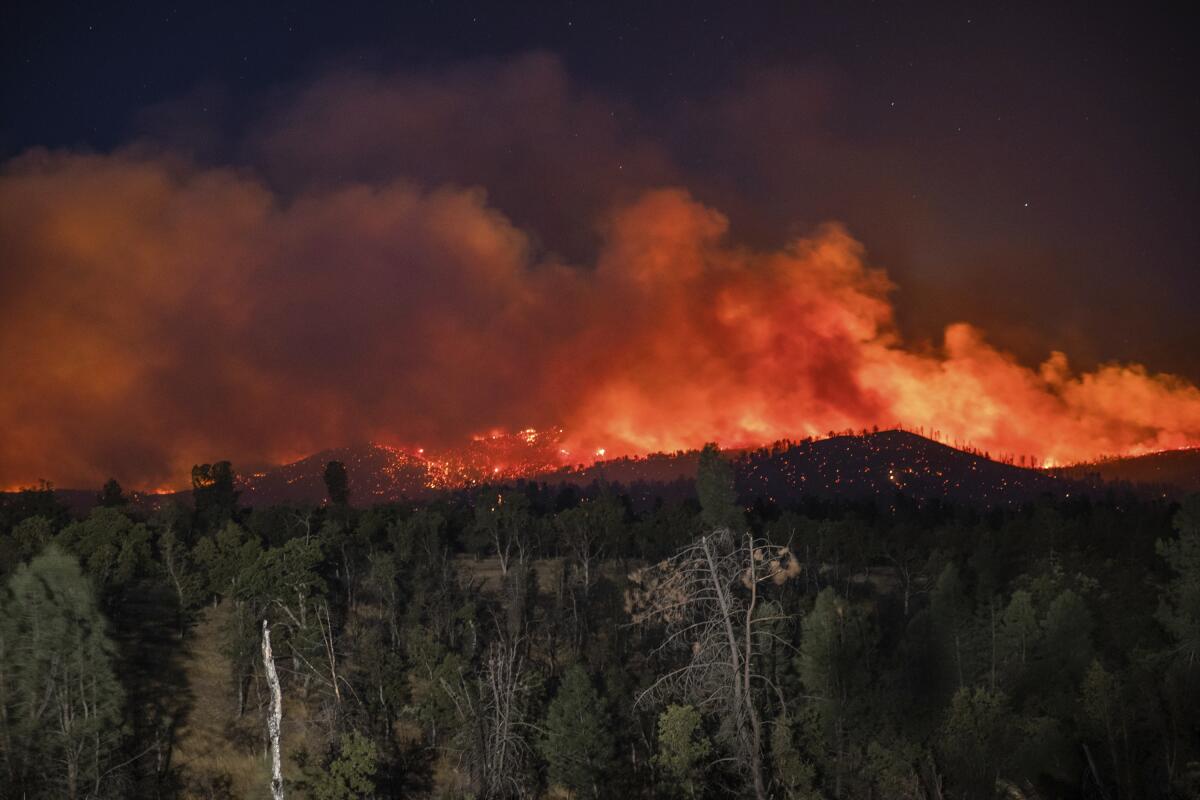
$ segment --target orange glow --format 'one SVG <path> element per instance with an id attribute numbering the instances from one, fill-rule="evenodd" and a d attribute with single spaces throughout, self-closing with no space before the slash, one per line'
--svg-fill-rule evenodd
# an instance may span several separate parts
<path id="1" fill-rule="evenodd" d="M 1135 364 L 1108 364 L 1081 373 L 1058 351 L 1033 368 L 994 346 L 968 321 L 949 325 L 938 342 L 907 342 L 894 322 L 890 278 L 867 264 L 864 247 L 834 223 L 775 250 L 749 250 L 730 239 L 726 217 L 678 189 L 652 191 L 610 215 L 594 265 L 542 261 L 532 240 L 472 189 L 419 190 L 407 184 L 318 190 L 285 200 L 248 176 L 129 153 L 98 157 L 40 153 L 10 163 L 0 175 L 0 236 L 21 277 L 0 295 L 0 484 L 19 485 L 44 474 L 60 486 L 97 486 L 111 474 L 133 488 L 185 485 L 191 464 L 227 458 L 237 464 L 281 463 L 332 446 L 360 441 L 423 442 L 405 456 L 429 462 L 432 483 L 455 485 L 585 460 L 697 448 L 709 440 L 733 448 L 899 423 L 998 455 L 1035 456 L 1048 465 L 1200 445 L 1200 391 L 1191 382 Z"/>

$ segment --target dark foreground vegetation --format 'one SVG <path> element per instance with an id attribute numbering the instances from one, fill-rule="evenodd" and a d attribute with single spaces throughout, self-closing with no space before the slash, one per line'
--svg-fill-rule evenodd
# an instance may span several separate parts
<path id="1" fill-rule="evenodd" d="M 6 798 L 267 797 L 270 772 L 265 716 L 270 700 L 260 642 L 267 621 L 282 687 L 285 791 L 288 797 L 1035 798 L 1190 798 L 1200 794 L 1200 499 L 1050 497 L 1002 511 L 908 500 L 774 502 L 764 496 L 735 499 L 731 470 L 706 448 L 693 497 L 635 506 L 618 486 L 495 486 L 428 501 L 353 508 L 344 468 L 327 469 L 328 501 L 317 507 L 241 508 L 227 463 L 196 468 L 192 502 L 142 513 L 111 483 L 87 517 L 73 520 L 47 488 L 7 496 L 0 508 L 0 795 Z"/>

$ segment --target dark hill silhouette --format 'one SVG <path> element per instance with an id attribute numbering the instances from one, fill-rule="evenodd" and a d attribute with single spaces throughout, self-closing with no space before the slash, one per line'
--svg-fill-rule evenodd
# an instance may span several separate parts
<path id="1" fill-rule="evenodd" d="M 562 468 L 553 472 L 536 475 L 536 481 L 552 484 L 567 483 L 579 485 L 588 485 L 594 482 L 601 482 L 629 486 L 642 483 L 649 484 L 669 483 L 681 479 L 694 480 L 699 462 L 699 450 L 691 450 L 672 453 L 656 453 L 645 456 L 625 457 L 598 462 L 590 466 Z"/>
<path id="2" fill-rule="evenodd" d="M 423 459 L 398 449 L 373 443 L 326 450 L 292 463 L 241 478 L 241 502 L 250 506 L 264 506 L 280 504 L 317 504 L 326 500 L 327 494 L 323 476 L 325 467 L 331 461 L 341 461 L 347 468 L 351 503 L 362 506 L 405 498 L 414 498 L 426 494 L 430 476 L 428 465 Z"/>
<path id="3" fill-rule="evenodd" d="M 788 505 L 806 498 L 890 501 L 898 492 L 918 500 L 941 499 L 981 506 L 1022 503 L 1047 493 L 1063 495 L 1084 489 L 1081 484 L 1037 470 L 1005 464 L 904 431 L 892 430 L 868 434 L 836 436 L 825 439 L 778 443 L 768 448 L 728 452 L 734 463 L 738 494 L 748 501 L 760 497 Z M 698 462 L 698 451 L 605 461 L 582 469 L 563 469 L 537 478 L 548 483 L 570 483 L 585 486 L 597 480 L 629 486 L 694 480 Z"/>
<path id="4" fill-rule="evenodd" d="M 759 497 L 787 505 L 807 498 L 890 501 L 899 493 L 917 500 L 940 499 L 984 507 L 1025 502 L 1046 493 L 1061 495 L 1100 489 L 1097 480 L 1082 481 L 1096 466 L 1050 472 L 1005 464 L 904 431 L 891 431 L 776 444 L 764 449 L 730 451 L 739 495 L 751 502 Z M 318 504 L 327 500 L 323 472 L 328 461 L 342 461 L 347 467 L 352 504 L 360 506 L 405 499 L 424 499 L 442 491 L 489 483 L 525 480 L 585 487 L 597 482 L 622 485 L 640 496 L 691 494 L 698 462 L 697 450 L 609 460 L 584 467 L 555 468 L 547 451 L 555 441 L 534 441 L 527 433 L 476 438 L 461 448 L 428 458 L 422 453 L 372 443 L 327 450 L 292 463 L 238 478 L 241 503 L 253 507 L 281 504 Z M 173 498 L 190 500 L 189 490 L 171 495 L 134 496 L 135 504 L 154 506 Z M 1190 451 L 1192 459 L 1200 458 L 1200 451 Z"/>
<path id="5" fill-rule="evenodd" d="M 776 446 L 745 453 L 734 462 L 739 494 L 745 497 L 761 497 L 785 504 L 808 498 L 889 501 L 899 493 L 918 500 L 941 499 L 984 507 L 1024 503 L 1046 493 L 1065 495 L 1081 490 L 1082 486 L 1037 470 L 1005 464 L 904 431 L 891 430 L 863 435 L 848 435 Z"/>
<path id="6" fill-rule="evenodd" d="M 1048 470 L 1053 474 L 1064 478 L 1092 482 L 1122 482 L 1137 486 L 1162 488 L 1171 493 L 1200 491 L 1200 447 L 1166 451 L 1139 456 L 1107 459 Z"/>

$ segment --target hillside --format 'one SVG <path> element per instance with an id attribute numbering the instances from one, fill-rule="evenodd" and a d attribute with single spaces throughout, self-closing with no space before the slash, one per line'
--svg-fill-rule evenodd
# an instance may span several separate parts
<path id="1" fill-rule="evenodd" d="M 1136 485 L 1162 487 L 1173 487 L 1186 492 L 1200 491 L 1200 448 L 1164 451 L 1141 456 L 1109 459 L 1051 470 L 1052 474 L 1070 479 L 1087 481 L 1124 482 Z"/>
<path id="2" fill-rule="evenodd" d="M 889 501 L 897 492 L 916 499 L 939 499 L 984 506 L 1021 503 L 1047 493 L 1062 495 L 1097 487 L 1097 470 L 1106 478 L 1143 483 L 1178 482 L 1182 487 L 1196 487 L 1200 451 L 1182 451 L 1049 472 L 1003 464 L 908 432 L 895 430 L 775 445 L 769 448 L 727 451 L 733 462 L 738 493 L 749 501 L 760 496 L 786 505 L 807 498 Z M 328 461 L 346 464 L 353 505 L 366 506 L 382 502 L 426 499 L 445 490 L 523 479 L 546 483 L 586 486 L 599 481 L 625 487 L 649 502 L 657 495 L 689 495 L 698 464 L 698 450 L 624 458 L 567 468 L 557 466 L 557 436 L 526 432 L 478 437 L 460 448 L 433 453 L 406 450 L 372 443 L 326 450 L 297 461 L 239 478 L 242 504 L 254 507 L 282 504 L 316 504 L 326 500 L 323 472 Z M 94 504 L 95 492 L 59 492 L 77 514 Z M 154 506 L 169 498 L 190 499 L 190 491 L 169 495 L 135 496 L 135 503 Z"/>
<path id="3" fill-rule="evenodd" d="M 425 494 L 430 478 L 428 464 L 424 460 L 400 450 L 375 444 L 357 446 L 325 450 L 298 461 L 244 477 L 242 484 L 241 502 L 251 506 L 286 504 L 319 503 L 325 499 L 324 468 L 331 460 L 345 463 L 355 505 L 366 505 Z"/>
<path id="4" fill-rule="evenodd" d="M 823 440 L 800 442 L 787 447 L 749 452 L 736 461 L 737 483 L 740 495 L 765 497 L 781 503 L 795 502 L 805 497 L 887 501 L 898 493 L 917 499 L 943 499 L 980 506 L 994 506 L 1025 502 L 1045 493 L 1065 495 L 1078 490 L 1077 484 L 1034 470 L 1008 465 L 951 447 L 906 431 L 893 430 L 864 435 L 838 436 Z"/>

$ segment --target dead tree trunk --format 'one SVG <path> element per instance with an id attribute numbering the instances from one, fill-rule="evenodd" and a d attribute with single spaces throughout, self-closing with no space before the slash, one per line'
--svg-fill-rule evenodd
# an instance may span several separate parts
<path id="1" fill-rule="evenodd" d="M 680 696 L 704 712 L 718 714 L 729 722 L 730 742 L 737 758 L 743 763 L 755 797 L 764 800 L 768 796 L 763 763 L 763 723 L 756 704 L 758 690 L 776 689 L 769 678 L 756 670 L 767 638 L 760 629 L 782 618 L 774 614 L 759 614 L 759 586 L 766 582 L 780 585 L 801 573 L 800 565 L 789 550 L 722 530 L 688 545 L 672 558 L 631 575 L 626 605 L 635 622 L 652 621 L 666 624 L 667 637 L 662 647 L 687 652 L 687 663 L 664 674 L 635 700 L 637 706 L 647 699 L 663 701 Z"/>
<path id="2" fill-rule="evenodd" d="M 273 800 L 283 800 L 284 796 L 280 746 L 280 731 L 282 715 L 282 700 L 280 683 L 274 663 L 270 640 L 270 631 L 268 623 L 265 619 L 262 624 L 262 653 L 265 670 L 271 693 L 271 703 L 267 721 L 268 734 L 270 741 L 272 768 L 271 791 Z"/>

